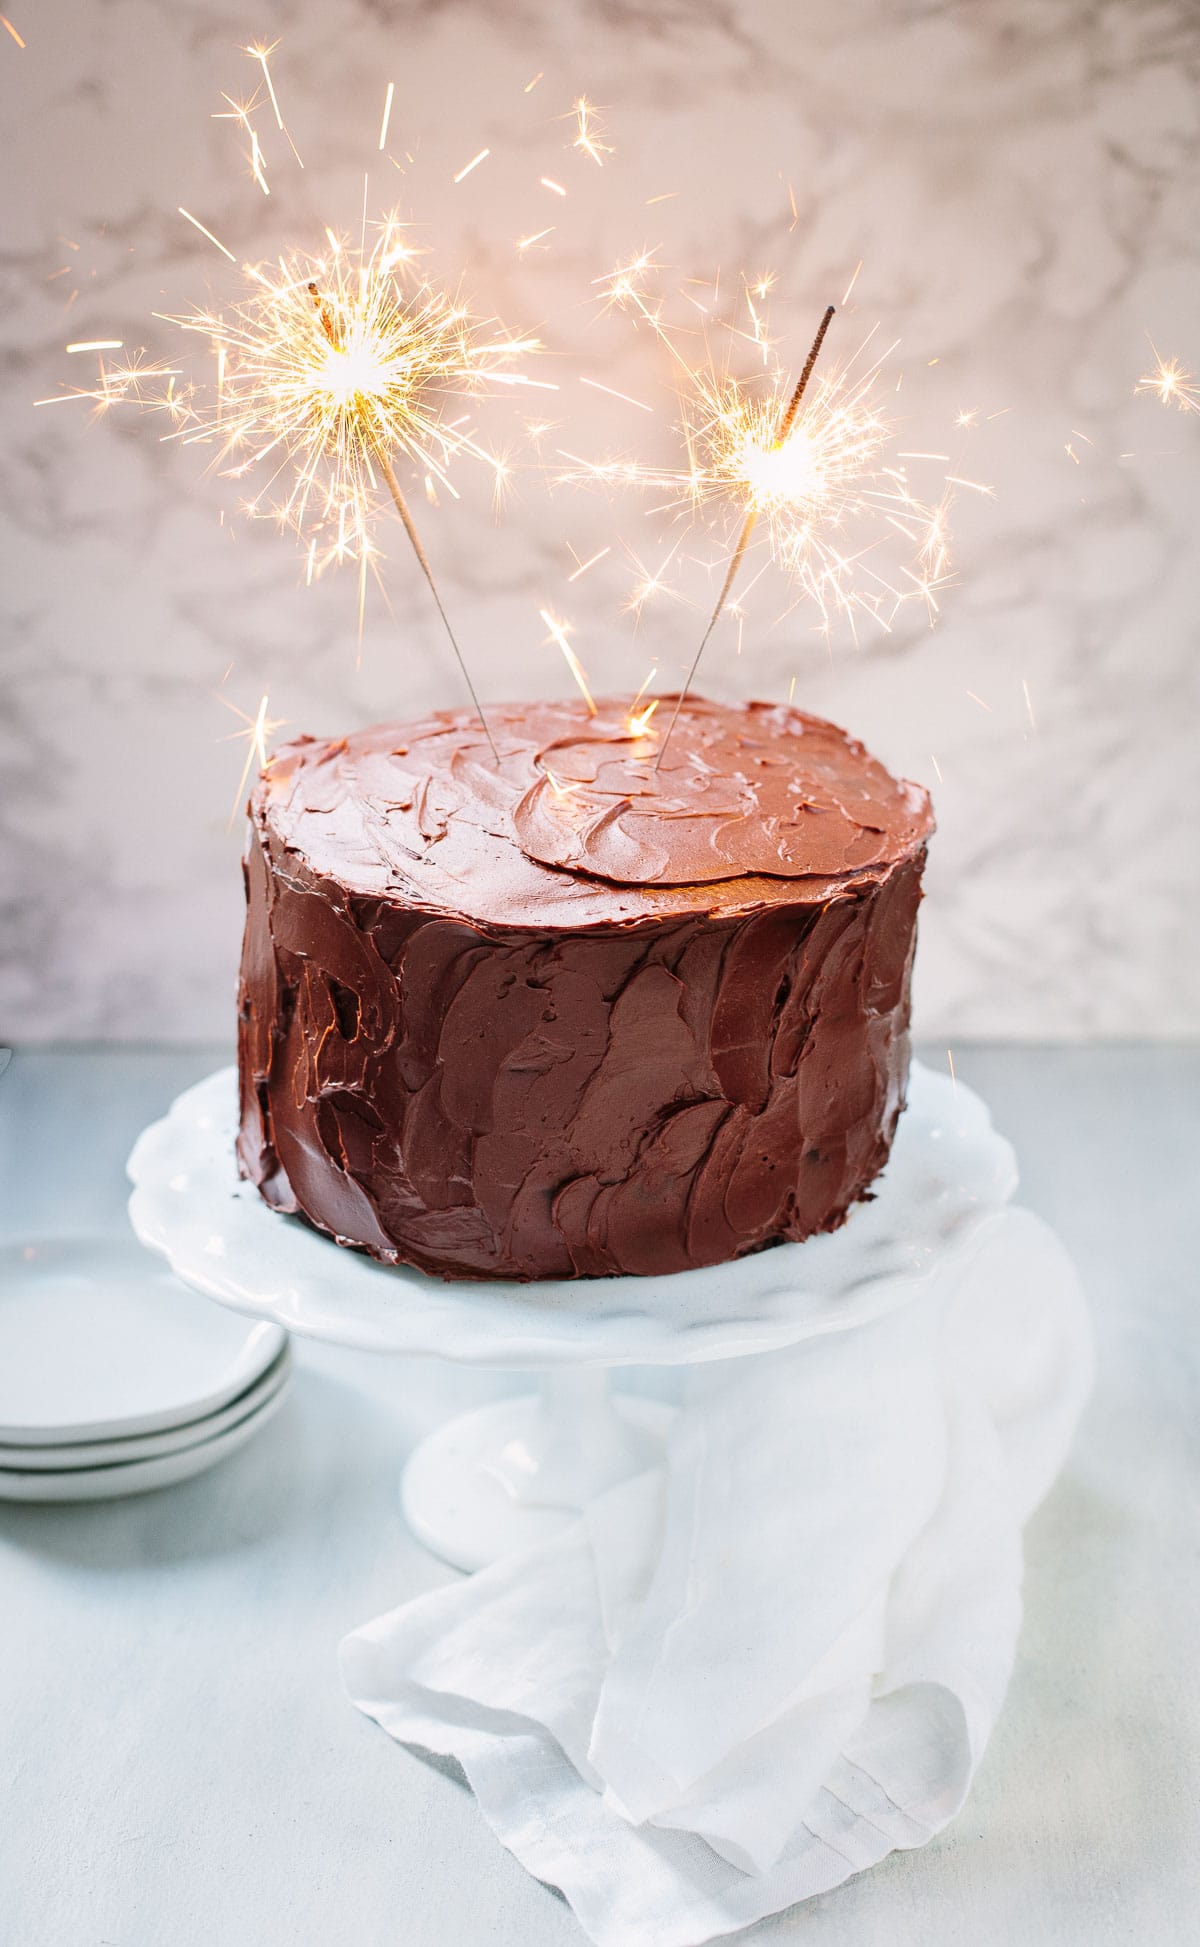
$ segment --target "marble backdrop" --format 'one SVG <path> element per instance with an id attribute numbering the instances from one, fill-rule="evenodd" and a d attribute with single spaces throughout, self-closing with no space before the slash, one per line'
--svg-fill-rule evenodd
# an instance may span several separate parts
<path id="1" fill-rule="evenodd" d="M 778 274 L 768 302 L 773 331 L 799 354 L 862 260 L 847 316 L 835 322 L 844 350 L 877 322 L 897 351 L 902 446 L 948 452 L 995 496 L 961 493 L 954 517 L 956 581 L 932 633 L 917 612 L 887 635 L 824 641 L 769 573 L 748 590 L 741 653 L 727 628 L 713 640 L 703 682 L 712 692 L 786 697 L 849 724 L 899 770 L 933 788 L 940 824 L 923 913 L 917 1024 L 951 1045 L 957 1036 L 1162 1036 L 1196 1029 L 1199 418 L 1134 395 L 1156 345 L 1200 368 L 1200 17 L 1192 0 L 12 0 L 3 34 L 2 1010 L 0 1033 L 177 1040 L 228 1034 L 241 911 L 240 831 L 228 824 L 243 746 L 221 741 L 234 722 L 219 695 L 319 734 L 460 698 L 455 672 L 398 529 L 379 533 L 392 613 L 369 590 L 360 650 L 353 569 L 307 588 L 292 544 L 237 513 L 244 490 L 208 471 L 205 449 L 160 443 L 161 423 L 129 411 L 92 425 L 84 405 L 32 406 L 94 371 L 66 342 L 115 337 L 157 355 L 176 349 L 159 313 L 228 300 L 232 268 L 175 212 L 193 210 L 242 261 L 358 221 L 367 170 L 371 208 L 400 200 L 434 272 L 462 269 L 477 303 L 543 336 L 541 374 L 560 388 L 481 409 L 480 424 L 535 462 L 522 421 L 552 421 L 534 465 L 496 520 L 485 480 L 455 475 L 463 497 L 420 509 L 427 542 L 485 697 L 570 692 L 571 678 L 538 617 L 546 606 L 573 625 L 572 641 L 600 689 L 636 688 L 653 662 L 665 683 L 686 665 L 707 598 L 713 541 L 694 536 L 670 568 L 682 600 L 660 596 L 636 616 L 622 606 L 640 572 L 660 565 L 665 529 L 643 502 L 557 487 L 558 449 L 662 452 L 670 439 L 669 372 L 652 337 L 597 310 L 593 280 L 642 246 L 655 248 L 665 289 Z M 221 94 L 251 94 L 255 65 L 238 48 L 276 36 L 275 87 L 305 169 L 300 172 L 267 111 L 258 117 L 272 196 L 251 181 Z M 570 147 L 579 93 L 605 107 L 603 168 Z M 656 407 L 654 418 L 583 385 L 585 377 Z M 385 83 L 396 85 L 386 154 L 378 148 Z"/>

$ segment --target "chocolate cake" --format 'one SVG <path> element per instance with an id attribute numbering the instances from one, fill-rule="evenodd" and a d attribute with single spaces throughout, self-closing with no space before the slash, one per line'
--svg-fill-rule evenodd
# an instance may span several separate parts
<path id="1" fill-rule="evenodd" d="M 450 1278 L 541 1279 L 686 1271 L 838 1226 L 884 1165 L 903 1100 L 908 1063 L 909 982 L 925 846 L 934 824 L 925 791 L 894 779 L 841 729 L 786 706 L 730 706 L 690 699 L 655 773 L 660 741 L 622 702 L 518 705 L 489 710 L 498 766 L 476 719 L 462 711 L 362 731 L 336 741 L 297 740 L 278 752 L 252 798 L 239 1015 L 240 1167 L 271 1205 L 379 1258 Z"/>

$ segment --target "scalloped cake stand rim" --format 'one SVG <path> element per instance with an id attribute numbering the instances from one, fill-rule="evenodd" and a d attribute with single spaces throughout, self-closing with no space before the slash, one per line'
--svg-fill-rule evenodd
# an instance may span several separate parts
<path id="1" fill-rule="evenodd" d="M 318 1339 L 367 1351 L 430 1356 L 490 1368 L 528 1371 L 570 1366 L 687 1365 L 776 1349 L 873 1319 L 918 1294 L 933 1273 L 972 1245 L 982 1225 L 1010 1199 L 1018 1180 L 1013 1152 L 975 1092 L 914 1062 L 892 1156 L 869 1201 L 857 1205 L 841 1230 L 797 1244 L 784 1244 L 728 1264 L 670 1275 L 520 1284 L 442 1281 L 405 1266 L 385 1266 L 272 1209 L 236 1173 L 233 1146 L 236 1118 L 235 1071 L 224 1068 L 187 1090 L 139 1138 L 129 1159 L 131 1221 L 141 1243 L 162 1253 L 183 1283 L 224 1304 Z"/>

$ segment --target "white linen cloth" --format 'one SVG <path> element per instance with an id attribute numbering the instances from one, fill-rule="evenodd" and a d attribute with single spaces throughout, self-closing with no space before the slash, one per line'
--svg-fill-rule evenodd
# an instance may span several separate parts
<path id="1" fill-rule="evenodd" d="M 533 1875 L 561 1890 L 596 1947 L 693 1947 L 832 1887 L 898 1848 L 922 1845 L 960 1809 L 1004 1696 L 1020 1624 L 1021 1526 L 1059 1469 L 1090 1383 L 1091 1337 L 1076 1274 L 1055 1235 L 1028 1211 L 1008 1209 L 984 1226 L 972 1256 L 955 1260 L 890 1315 L 780 1351 L 695 1371 L 664 1464 L 604 1492 L 555 1540 L 426 1594 L 354 1632 L 342 1645 L 343 1676 L 353 1701 L 396 1738 L 458 1760 L 491 1827 Z"/>

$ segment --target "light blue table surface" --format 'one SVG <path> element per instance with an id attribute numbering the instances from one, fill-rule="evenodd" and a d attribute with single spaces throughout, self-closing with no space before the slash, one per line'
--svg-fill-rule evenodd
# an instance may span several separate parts
<path id="1" fill-rule="evenodd" d="M 498 1847 L 462 1786 L 395 1747 L 344 1700 L 334 1658 L 341 1634 L 447 1575 L 405 1533 L 395 1499 L 399 1466 L 414 1441 L 450 1412 L 509 1389 L 504 1378 L 302 1344 L 292 1399 L 259 1439 L 210 1475 L 155 1495 L 76 1509 L 0 1506 L 0 1943 L 25 1947 L 581 1947 L 570 1912 Z M 1022 1159 L 1022 1200 L 1053 1223 L 1078 1260 L 1093 1307 L 1101 1355 L 1097 1388 L 1067 1470 L 1028 1531 L 1026 1623 L 1009 1700 L 965 1812 L 941 1839 L 740 1937 L 760 1947 L 1110 1947 L 1180 1947 L 1200 1930 L 1200 1047 L 1049 1048 L 956 1046 L 957 1075 L 982 1093 Z M 227 1059 L 222 1050 L 124 1049 L 20 1053 L 0 1083 L 0 1238 L 124 1231 L 125 1157 L 135 1135 L 184 1087 Z"/>

